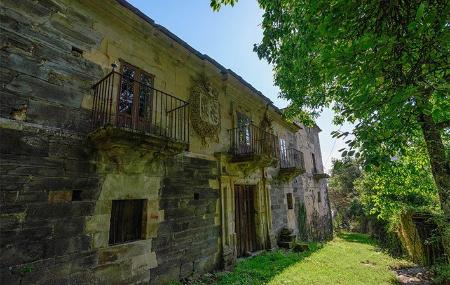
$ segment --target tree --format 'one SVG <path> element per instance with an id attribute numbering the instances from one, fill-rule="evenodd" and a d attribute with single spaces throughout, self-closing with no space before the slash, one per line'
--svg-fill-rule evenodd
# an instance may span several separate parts
<path id="1" fill-rule="evenodd" d="M 335 220 L 338 224 L 339 227 L 348 228 L 356 224 L 362 230 L 366 219 L 365 218 L 360 200 L 359 195 L 354 186 L 355 180 L 361 177 L 361 169 L 360 165 L 356 160 L 349 157 L 346 157 L 340 160 L 334 160 L 332 165 L 331 176 L 329 180 L 329 190 L 328 192 L 335 216 Z"/>
<path id="2" fill-rule="evenodd" d="M 408 147 L 402 155 L 368 171 L 364 172 L 362 176 L 355 181 L 354 185 L 357 192 L 365 209 L 368 213 L 393 224 L 397 224 L 399 219 L 402 214 L 410 211 L 433 213 L 437 216 L 440 216 L 440 208 L 438 202 L 437 190 L 432 175 L 425 148 L 421 144 L 416 144 Z"/>
<path id="3" fill-rule="evenodd" d="M 450 173 L 449 144 L 443 141 L 443 135 L 448 134 L 450 125 L 449 51 L 450 45 L 450 2 L 446 0 L 432 0 L 428 1 L 408 0 L 389 1 L 385 0 L 354 1 L 340 0 L 258 0 L 264 12 L 262 27 L 264 31 L 263 41 L 253 47 L 258 55 L 274 65 L 275 83 L 281 88 L 281 96 L 292 101 L 289 115 L 314 116 L 324 107 L 332 106 L 336 114 L 335 123 L 348 121 L 356 124 L 354 130 L 355 140 L 348 140 L 350 150 L 347 155 L 361 155 L 368 166 L 376 166 L 405 151 L 409 143 L 420 132 L 425 141 L 434 181 L 438 187 L 441 207 L 450 221 Z M 214 0 L 216 10 L 221 4 L 235 4 L 234 0 Z M 336 133 L 337 137 L 347 133 Z"/>
<path id="4" fill-rule="evenodd" d="M 423 141 L 416 140 L 414 144 L 410 145 L 402 155 L 390 161 L 363 173 L 362 177 L 357 179 L 354 184 L 363 207 L 368 215 L 376 216 L 378 220 L 387 224 L 386 234 L 394 230 L 406 249 L 410 246 L 410 241 L 414 239 L 414 232 L 408 229 L 408 222 L 412 222 L 412 214 L 431 214 L 432 222 L 439 226 L 439 231 L 433 231 L 434 238 L 425 240 L 426 244 L 441 243 L 447 254 L 447 258 L 450 262 L 450 230 L 438 202 L 438 192 L 431 173 L 431 169 Z M 424 261 L 428 259 L 427 254 L 419 254 L 414 250 L 408 250 L 412 257 Z"/>

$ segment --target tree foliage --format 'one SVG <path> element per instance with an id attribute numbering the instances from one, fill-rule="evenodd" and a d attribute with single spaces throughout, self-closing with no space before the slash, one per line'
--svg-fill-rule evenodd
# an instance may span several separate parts
<path id="1" fill-rule="evenodd" d="M 362 229 L 365 218 L 362 205 L 360 201 L 359 193 L 356 191 L 354 183 L 362 174 L 360 165 L 356 160 L 349 157 L 347 157 L 340 160 L 334 160 L 331 173 L 331 177 L 329 181 L 329 191 L 328 191 L 334 214 L 335 226 L 339 228 L 363 230 Z"/>
<path id="2" fill-rule="evenodd" d="M 402 155 L 378 167 L 363 173 L 362 177 L 355 181 L 355 187 L 360 197 L 362 203 L 368 214 L 374 215 L 383 220 L 396 224 L 402 214 L 410 211 L 417 212 L 423 212 L 439 214 L 440 210 L 438 200 L 438 192 L 431 174 L 431 168 L 427 158 L 426 150 L 418 144 L 410 147 Z"/>
<path id="3" fill-rule="evenodd" d="M 218 11 L 222 5 L 229 5 L 234 6 L 234 4 L 238 1 L 236 0 L 211 0 L 210 3 L 211 8 L 216 11 Z"/>
<path id="4" fill-rule="evenodd" d="M 264 31 L 262 42 L 253 47 L 258 55 L 274 65 L 275 83 L 281 88 L 281 96 L 291 101 L 289 114 L 299 113 L 305 119 L 305 112 L 314 117 L 324 107 L 333 107 L 336 114 L 335 123 L 339 124 L 348 121 L 355 124 L 354 133 L 355 139 L 348 142 L 350 149 L 346 155 L 359 154 L 367 165 L 378 167 L 394 156 L 404 153 L 413 139 L 419 136 L 424 138 L 433 176 L 439 190 L 441 206 L 450 218 L 450 160 L 446 152 L 442 137 L 445 128 L 450 127 L 450 90 L 449 86 L 450 72 L 449 54 L 450 46 L 450 1 L 444 0 L 379 1 L 315 0 L 258 0 L 264 12 L 262 27 Z M 335 136 L 346 136 L 337 132 Z M 227 0 L 216 2 L 226 4 Z"/>
<path id="5" fill-rule="evenodd" d="M 404 152 L 390 161 L 364 172 L 362 177 L 355 181 L 355 186 L 358 191 L 361 202 L 367 214 L 376 216 L 379 221 L 386 222 L 389 230 L 397 231 L 402 243 L 407 248 L 411 248 L 410 241 L 414 241 L 414 231 L 404 229 L 409 228 L 407 220 L 411 218 L 411 213 L 430 215 L 434 223 L 438 225 L 439 231 L 433 231 L 433 238 L 427 239 L 426 243 L 433 243 L 438 249 L 437 243 L 442 244 L 448 259 L 450 251 L 450 226 L 445 212 L 439 205 L 438 189 L 431 173 L 431 168 L 426 150 L 423 146 L 424 142 L 420 140 L 409 146 Z M 408 252 L 416 257 L 420 257 L 422 261 L 433 260 L 434 256 L 428 254 L 421 256 L 416 251 Z"/>

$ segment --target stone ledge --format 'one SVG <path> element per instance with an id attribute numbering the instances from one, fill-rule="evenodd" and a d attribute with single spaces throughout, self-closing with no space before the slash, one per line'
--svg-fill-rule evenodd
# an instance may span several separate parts
<path id="1" fill-rule="evenodd" d="M 296 177 L 300 175 L 305 173 L 305 171 L 304 167 L 292 167 L 288 168 L 280 168 L 280 169 L 278 173 L 278 179 L 283 182 L 289 182 Z"/>
<path id="2" fill-rule="evenodd" d="M 185 143 L 177 142 L 171 140 L 164 137 L 141 133 L 114 127 L 108 126 L 107 127 L 99 128 L 88 134 L 88 136 L 98 150 L 109 151 L 114 151 L 121 148 L 126 149 L 132 148 L 135 150 L 139 149 L 143 151 L 147 151 L 163 153 L 170 155 L 174 155 L 183 152 L 187 146 Z"/>
<path id="3" fill-rule="evenodd" d="M 44 132 L 48 133 L 52 135 L 63 137 L 74 139 L 82 139 L 84 138 L 83 134 L 77 132 L 71 131 L 66 130 L 68 129 L 52 127 L 34 123 L 6 118 L 0 117 L 0 128 L 7 129 L 32 132 L 36 133 Z"/>
<path id="4" fill-rule="evenodd" d="M 314 179 L 318 180 L 326 178 L 330 178 L 330 176 L 328 174 L 324 173 L 313 173 L 313 175 Z"/>
<path id="5" fill-rule="evenodd" d="M 238 159 L 234 156 L 227 152 L 217 152 L 214 154 L 222 163 L 221 175 L 230 176 L 240 176 L 240 172 L 245 176 L 246 176 L 258 169 L 269 167 L 276 167 L 279 159 L 265 155 L 255 155 L 247 156 L 244 158 Z"/>

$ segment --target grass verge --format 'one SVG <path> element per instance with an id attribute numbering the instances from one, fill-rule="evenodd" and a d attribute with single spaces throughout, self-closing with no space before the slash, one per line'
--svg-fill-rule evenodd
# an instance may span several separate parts
<path id="1" fill-rule="evenodd" d="M 196 281 L 192 281 L 186 284 L 204 285 L 208 284 L 229 285 L 255 285 L 259 284 L 280 285 L 299 285 L 303 284 L 314 285 L 340 285 L 362 284 L 367 285 L 398 284 L 392 269 L 413 266 L 410 262 L 392 257 L 386 253 L 378 249 L 374 240 L 370 239 L 367 235 L 354 233 L 341 233 L 334 240 L 322 245 L 315 243 L 309 245 L 310 250 L 302 253 L 297 253 L 279 250 L 271 252 L 265 252 L 257 256 L 240 261 L 232 272 L 221 272 L 205 275 Z"/>

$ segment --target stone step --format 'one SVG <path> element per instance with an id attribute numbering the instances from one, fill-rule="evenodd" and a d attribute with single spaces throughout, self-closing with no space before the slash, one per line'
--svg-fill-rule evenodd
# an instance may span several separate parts
<path id="1" fill-rule="evenodd" d="M 289 235 L 280 235 L 279 239 L 280 241 L 289 242 L 294 241 L 296 238 L 297 237 L 293 234 Z"/>
<path id="2" fill-rule="evenodd" d="M 280 248 L 291 249 L 292 249 L 293 245 L 293 242 L 286 242 L 280 241 L 279 243 L 278 241 L 278 245 Z"/>
<path id="3" fill-rule="evenodd" d="M 304 243 L 297 243 L 293 246 L 293 250 L 296 252 L 304 252 L 309 250 L 309 248 L 308 244 Z"/>

